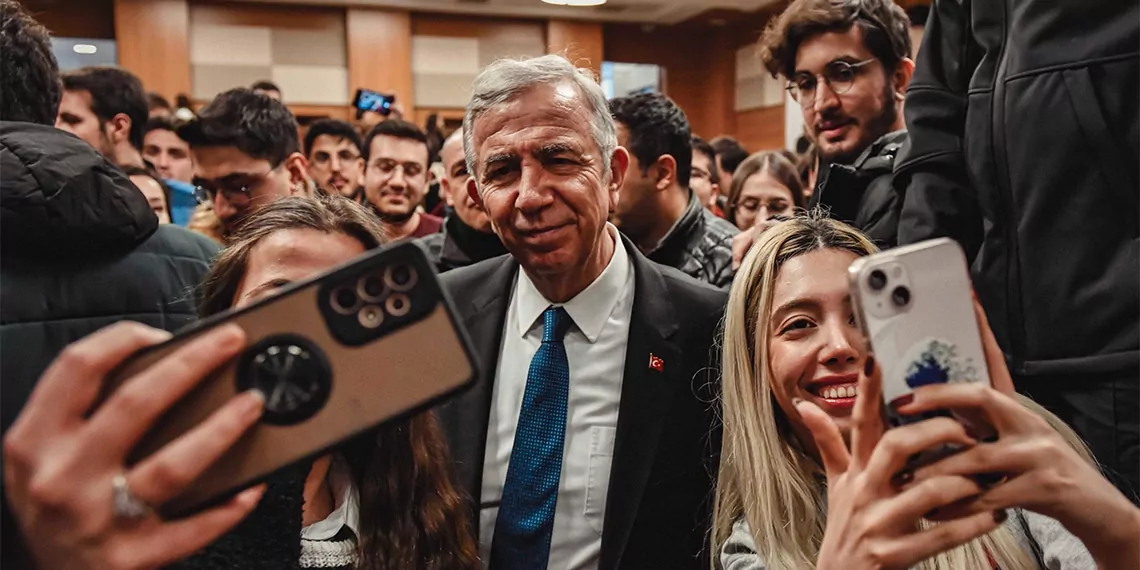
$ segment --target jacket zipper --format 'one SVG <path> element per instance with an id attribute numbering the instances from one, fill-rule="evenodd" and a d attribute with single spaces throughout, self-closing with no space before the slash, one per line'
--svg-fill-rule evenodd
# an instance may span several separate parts
<path id="1" fill-rule="evenodd" d="M 1016 215 L 1009 176 L 1009 167 L 1006 161 L 1004 103 L 1008 38 L 1004 33 L 1000 49 L 998 67 L 995 73 L 993 95 L 991 105 L 991 152 L 996 181 L 1003 200 L 1005 233 L 1008 246 L 1006 258 L 1006 305 L 1007 329 L 1010 341 L 1010 358 L 1007 358 L 1014 374 L 1024 374 L 1024 326 L 1019 266 L 1020 258 Z M 1010 28 L 1010 3 L 1006 0 L 1001 2 L 1003 10 L 1002 30 L 1007 33 Z"/>

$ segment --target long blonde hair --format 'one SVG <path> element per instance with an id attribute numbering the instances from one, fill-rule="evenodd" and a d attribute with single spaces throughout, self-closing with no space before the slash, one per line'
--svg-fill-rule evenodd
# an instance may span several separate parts
<path id="1" fill-rule="evenodd" d="M 748 522 L 759 555 L 770 570 L 815 569 L 826 524 L 826 479 L 818 463 L 805 452 L 773 396 L 768 351 L 769 331 L 763 324 L 771 310 L 775 279 L 782 265 L 790 259 L 821 249 L 845 250 L 862 257 L 877 251 L 875 246 L 857 230 L 817 212 L 808 212 L 768 229 L 746 257 L 735 278 L 729 297 L 723 336 L 722 389 L 723 439 L 715 501 L 711 548 L 714 567 L 719 567 L 719 552 L 737 520 Z M 989 567 L 988 555 L 1004 570 L 1037 569 L 1036 561 L 1019 546 L 1009 529 L 1000 527 L 987 535 L 924 561 L 915 568 L 934 570 Z M 1076 435 L 1060 421 L 1034 403 L 1027 407 L 1046 418 L 1072 445 L 1082 447 Z"/>

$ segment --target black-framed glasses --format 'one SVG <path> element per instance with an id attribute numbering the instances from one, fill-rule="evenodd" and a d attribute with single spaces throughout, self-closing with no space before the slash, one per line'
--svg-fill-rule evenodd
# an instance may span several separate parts
<path id="1" fill-rule="evenodd" d="M 251 194 L 279 167 L 275 167 L 262 174 L 232 174 L 217 180 L 209 180 L 197 178 L 193 179 L 195 199 L 200 203 L 211 203 L 219 192 L 223 193 L 227 201 L 236 206 L 247 204 L 251 199 Z"/>
<path id="2" fill-rule="evenodd" d="M 845 61 L 833 61 L 826 66 L 822 74 L 813 74 L 805 72 L 799 73 L 788 82 L 786 88 L 792 98 L 805 107 L 813 104 L 818 90 L 818 80 L 821 79 L 826 82 L 831 90 L 837 95 L 845 93 L 850 90 L 858 74 L 860 69 L 875 61 L 875 57 L 863 61 L 852 63 Z"/>

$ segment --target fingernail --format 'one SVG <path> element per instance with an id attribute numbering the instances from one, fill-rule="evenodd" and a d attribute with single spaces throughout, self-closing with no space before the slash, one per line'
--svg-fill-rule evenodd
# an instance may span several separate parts
<path id="1" fill-rule="evenodd" d="M 250 396 L 246 400 L 246 411 L 249 413 L 256 413 L 260 414 L 264 406 L 266 399 L 264 392 L 259 389 L 254 388 L 245 392 Z"/>
<path id="2" fill-rule="evenodd" d="M 266 488 L 265 483 L 241 492 L 236 498 L 238 502 L 246 506 L 251 506 L 257 503 L 260 499 Z"/>
<path id="3" fill-rule="evenodd" d="M 873 373 L 875 365 L 875 361 L 873 355 L 868 355 L 865 361 L 864 372 L 865 376 L 869 376 Z"/>
<path id="4" fill-rule="evenodd" d="M 798 405 L 804 401 L 804 400 L 798 397 L 793 397 L 792 399 L 792 403 L 794 407 L 798 407 Z"/>
<path id="5" fill-rule="evenodd" d="M 1008 513 L 1005 509 L 1001 509 L 994 512 L 994 520 L 999 524 L 1004 523 L 1008 517 Z"/>
<path id="6" fill-rule="evenodd" d="M 901 396 L 892 401 L 890 405 L 892 408 L 897 409 L 908 404 L 912 403 L 914 399 L 914 393 L 909 393 Z"/>

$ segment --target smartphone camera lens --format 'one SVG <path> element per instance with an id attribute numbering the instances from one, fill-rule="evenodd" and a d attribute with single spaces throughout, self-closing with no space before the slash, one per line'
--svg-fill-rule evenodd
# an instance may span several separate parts
<path id="1" fill-rule="evenodd" d="M 868 277 L 868 286 L 874 291 L 880 291 L 887 285 L 887 275 L 882 271 L 877 269 L 872 271 Z"/>
<path id="2" fill-rule="evenodd" d="M 330 297 L 330 302 L 333 309 L 337 312 L 344 315 L 349 315 L 356 311 L 359 302 L 359 298 L 354 290 L 348 287 L 341 287 L 334 290 Z"/>
<path id="3" fill-rule="evenodd" d="M 379 307 L 372 305 L 368 305 L 359 311 L 358 316 L 358 320 L 362 326 L 368 329 L 374 329 L 380 326 L 383 321 L 384 316 L 383 312 Z"/>
<path id="4" fill-rule="evenodd" d="M 400 264 L 387 267 L 384 274 L 384 281 L 387 286 L 393 290 L 398 291 L 407 291 L 413 288 L 417 280 L 417 274 L 414 268 L 408 265 Z"/>
<path id="5" fill-rule="evenodd" d="M 401 293 L 397 293 L 389 296 L 385 304 L 385 308 L 389 314 L 395 317 L 401 317 L 407 314 L 411 307 L 410 299 L 405 295 Z"/>
<path id="6" fill-rule="evenodd" d="M 905 307 L 910 303 L 911 295 L 908 288 L 901 286 L 894 289 L 891 294 L 892 302 L 899 307 Z"/>
<path id="7" fill-rule="evenodd" d="M 360 295 L 369 301 L 379 301 L 385 292 L 386 287 L 382 278 L 376 275 L 370 275 L 361 279 L 358 288 Z"/>

